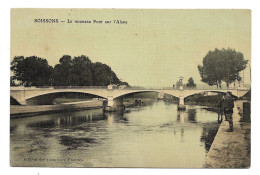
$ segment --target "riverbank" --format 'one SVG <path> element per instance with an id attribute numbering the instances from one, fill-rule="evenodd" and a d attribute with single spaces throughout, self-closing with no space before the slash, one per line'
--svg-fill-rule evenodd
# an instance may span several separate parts
<path id="1" fill-rule="evenodd" d="M 218 132 L 210 149 L 206 158 L 205 165 L 206 168 L 250 168 L 250 163 L 251 131 L 251 127 L 250 123 L 246 122 L 241 122 L 241 117 L 239 114 L 239 109 L 241 109 L 242 101 L 236 101 L 233 115 L 233 119 L 234 131 L 232 132 L 225 132 L 229 127 L 228 121 L 223 121 L 220 126 Z"/>
<path id="2" fill-rule="evenodd" d="M 20 117 L 31 116 L 41 114 L 45 114 L 57 112 L 66 111 L 80 110 L 85 109 L 89 109 L 102 108 L 103 106 L 103 101 L 99 100 L 95 100 L 91 101 L 83 101 L 70 103 L 66 103 L 54 105 L 42 105 L 28 106 L 14 105 L 10 105 L 10 114 L 11 118 Z"/>

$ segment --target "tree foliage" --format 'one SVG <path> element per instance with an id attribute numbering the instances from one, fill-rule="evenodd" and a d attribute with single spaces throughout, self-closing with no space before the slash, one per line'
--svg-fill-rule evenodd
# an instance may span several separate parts
<path id="1" fill-rule="evenodd" d="M 97 62 L 92 65 L 93 75 L 93 82 L 94 86 L 106 86 L 111 83 L 114 84 L 120 84 L 120 81 L 116 75 L 111 69 L 108 65 Z"/>
<path id="2" fill-rule="evenodd" d="M 52 67 L 48 65 L 48 61 L 45 59 L 35 56 L 28 57 L 24 58 L 23 56 L 17 56 L 19 57 L 14 57 L 14 59 L 11 63 L 11 70 L 12 70 L 14 74 L 12 78 L 12 82 L 14 83 L 14 80 L 18 80 L 20 83 L 20 85 L 29 86 L 40 86 L 47 85 L 51 82 L 49 82 L 49 78 L 51 74 L 53 69 Z"/>
<path id="3" fill-rule="evenodd" d="M 11 69 L 14 73 L 11 79 L 11 84 L 14 85 L 15 79 L 19 81 L 21 85 L 32 86 L 45 86 L 49 85 L 60 86 L 106 86 L 111 83 L 125 85 L 129 86 L 127 82 L 121 82 L 117 76 L 108 65 L 98 62 L 92 63 L 90 59 L 84 55 L 78 56 L 73 58 L 69 55 L 63 55 L 60 59 L 58 64 L 53 67 L 49 66 L 47 60 L 40 58 L 34 56 L 25 58 L 23 56 L 15 57 L 11 64 Z"/>
<path id="4" fill-rule="evenodd" d="M 15 79 L 14 75 L 13 77 L 12 75 L 10 78 L 10 86 L 16 86 Z"/>
<path id="5" fill-rule="evenodd" d="M 188 80 L 188 84 L 187 82 L 186 87 L 191 88 L 195 88 L 196 87 L 196 83 L 195 85 L 193 78 L 191 76 Z"/>
<path id="6" fill-rule="evenodd" d="M 59 64 L 55 65 L 53 72 L 51 77 L 52 85 L 57 86 L 70 86 L 71 80 L 71 76 L 72 63 L 73 65 L 71 56 L 67 55 L 65 55 L 61 57 L 59 61 Z"/>
<path id="7" fill-rule="evenodd" d="M 71 85 L 74 86 L 82 86 L 87 85 L 92 86 L 93 84 L 92 66 L 92 64 L 91 60 L 87 57 L 83 55 L 82 56 L 76 57 L 75 56 L 72 62 L 71 75 Z"/>
<path id="8" fill-rule="evenodd" d="M 222 86 L 222 81 L 226 82 L 226 86 L 230 86 L 228 85 L 236 80 L 240 81 L 241 79 L 239 72 L 245 69 L 247 64 L 248 60 L 244 60 L 244 58 L 243 54 L 232 49 L 228 48 L 229 49 L 216 49 L 213 51 L 209 51 L 205 57 L 203 59 L 203 65 L 198 65 L 198 69 L 201 77 L 201 81 L 206 83 L 211 86 L 216 85 L 216 86 L 221 88 Z"/>

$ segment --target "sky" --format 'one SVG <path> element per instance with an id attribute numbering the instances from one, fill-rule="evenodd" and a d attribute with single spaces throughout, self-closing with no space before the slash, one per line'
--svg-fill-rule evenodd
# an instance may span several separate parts
<path id="1" fill-rule="evenodd" d="M 59 63 L 59 59 L 64 55 L 78 56 L 82 55 L 86 55 L 94 62 L 101 62 L 109 65 L 119 78 L 133 86 L 156 87 L 171 87 L 178 80 L 180 76 L 184 76 L 184 82 L 187 82 L 188 78 L 193 77 L 196 84 L 203 84 L 200 77 L 197 66 L 202 63 L 204 57 L 210 50 L 226 48 L 231 48 L 243 53 L 246 60 L 249 60 L 248 68 L 244 71 L 245 83 L 250 84 L 251 44 L 251 10 L 169 10 L 163 9 L 159 10 L 123 9 L 12 9 L 11 14 L 11 62 L 14 56 L 36 56 L 47 59 L 49 64 L 52 66 Z M 58 19 L 60 23 L 34 23 L 35 19 Z M 91 23 L 75 23 L 75 20 L 87 20 L 93 22 Z M 127 21 L 127 24 L 114 24 L 114 20 Z M 102 20 L 101 24 L 93 23 L 94 20 Z M 73 23 L 67 23 L 68 19 Z M 106 24 L 105 21 L 112 21 Z"/>

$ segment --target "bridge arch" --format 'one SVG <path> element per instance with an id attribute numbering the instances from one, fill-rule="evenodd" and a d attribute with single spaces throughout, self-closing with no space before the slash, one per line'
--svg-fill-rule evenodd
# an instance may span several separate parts
<path id="1" fill-rule="evenodd" d="M 210 92 L 224 95 L 225 93 L 226 95 L 226 92 L 216 91 L 212 90 L 214 91 L 203 91 L 191 94 L 184 96 L 184 99 L 186 99 L 193 96 L 207 92 Z M 236 95 L 232 95 L 235 96 L 237 99 L 237 96 Z"/>
<path id="2" fill-rule="evenodd" d="M 13 95 L 10 95 L 10 105 L 21 105 L 16 99 L 11 96 Z"/>
<path id="3" fill-rule="evenodd" d="M 226 89 L 228 90 L 199 90 L 189 91 L 185 91 L 183 95 L 184 95 L 184 98 L 187 98 L 194 95 L 203 93 L 207 92 L 211 92 L 220 94 L 224 94 L 223 95 L 228 92 L 228 91 L 232 93 L 232 96 L 236 98 L 240 97 L 241 94 L 238 94 L 238 90 L 230 90 Z"/>
<path id="4" fill-rule="evenodd" d="M 160 90 L 137 90 L 135 91 L 127 92 L 120 94 L 119 94 L 115 96 L 113 96 L 114 99 L 121 98 L 122 98 L 129 95 L 142 93 L 151 92 L 161 93 L 161 92 L 168 95 L 178 98 L 179 98 L 179 96 L 171 94 L 172 93 L 167 93 Z"/>
<path id="5" fill-rule="evenodd" d="M 101 97 L 104 98 L 106 98 L 106 96 L 104 96 L 98 93 L 90 91 L 83 90 L 71 89 L 64 90 L 54 89 L 56 90 L 48 91 L 43 91 L 35 92 L 35 93 L 33 92 L 26 94 L 26 99 L 28 99 L 39 96 L 51 94 L 58 93 L 79 93 L 88 94 Z"/>
<path id="6" fill-rule="evenodd" d="M 54 99 L 65 96 L 69 98 L 69 97 L 80 98 L 84 96 L 84 97 L 88 96 L 94 98 L 103 98 L 103 97 L 96 95 L 92 93 L 80 92 L 74 92 L 70 91 L 68 92 L 64 91 L 62 92 L 54 92 L 41 94 L 28 98 L 25 99 L 25 103 L 28 105 L 47 105 L 45 104 L 51 105 Z M 87 98 L 86 99 L 87 101 Z"/>
<path id="7" fill-rule="evenodd" d="M 107 98 L 107 94 L 102 91 L 89 90 L 81 89 L 34 89 L 30 90 L 11 90 L 11 92 L 10 96 L 22 105 L 26 105 L 27 100 L 33 98 L 46 95 L 60 93 L 79 93 L 88 94 L 102 98 Z"/>

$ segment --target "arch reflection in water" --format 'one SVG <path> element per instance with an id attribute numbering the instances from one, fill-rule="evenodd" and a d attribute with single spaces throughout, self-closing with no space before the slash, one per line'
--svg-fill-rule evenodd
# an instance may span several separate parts
<path id="1" fill-rule="evenodd" d="M 92 123 L 92 121 L 106 120 L 102 110 L 90 110 L 88 111 L 81 111 L 71 112 L 59 113 L 48 115 L 43 115 L 37 118 L 35 117 L 34 116 L 29 124 L 28 122 L 28 126 L 34 128 L 38 127 L 45 128 L 51 128 L 57 126 L 63 127 L 66 126 L 72 126 L 81 124 L 87 122 Z"/>

